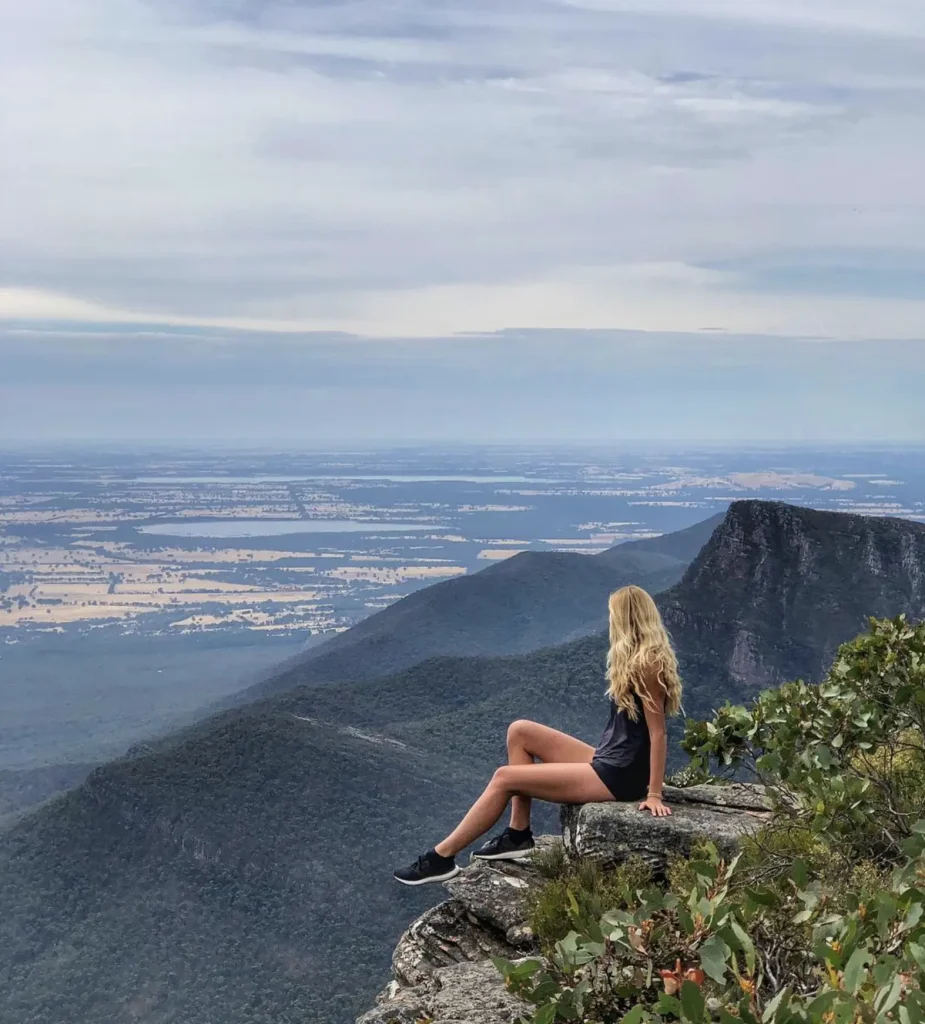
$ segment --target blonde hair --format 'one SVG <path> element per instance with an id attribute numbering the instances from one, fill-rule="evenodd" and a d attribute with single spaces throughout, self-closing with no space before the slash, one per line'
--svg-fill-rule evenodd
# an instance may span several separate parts
<path id="1" fill-rule="evenodd" d="M 657 710 L 646 684 L 653 671 L 665 695 L 665 710 L 667 714 L 676 714 L 681 708 L 681 684 L 676 657 L 658 609 L 651 596 L 641 587 L 630 585 L 613 592 L 609 599 L 609 629 L 610 643 L 607 659 L 608 696 L 635 722 L 639 714 L 633 694 L 637 695 L 650 710 Z"/>

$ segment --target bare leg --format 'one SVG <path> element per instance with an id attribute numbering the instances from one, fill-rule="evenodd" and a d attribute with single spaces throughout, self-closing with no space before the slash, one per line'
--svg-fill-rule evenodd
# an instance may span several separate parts
<path id="1" fill-rule="evenodd" d="M 589 763 L 594 753 L 592 746 L 562 732 L 529 720 L 517 720 L 510 725 L 507 734 L 508 765 L 531 765 L 535 758 L 545 763 Z M 520 830 L 527 828 L 530 823 L 531 801 L 528 796 L 515 795 L 511 802 L 511 827 Z"/>
<path id="2" fill-rule="evenodd" d="M 446 857 L 453 856 L 491 828 L 501 817 L 509 800 L 514 796 L 540 799 L 558 803 L 587 803 L 613 800 L 612 796 L 589 763 L 553 763 L 502 767 L 497 770 L 489 784 L 458 826 L 449 836 L 435 847 L 437 853 Z"/>

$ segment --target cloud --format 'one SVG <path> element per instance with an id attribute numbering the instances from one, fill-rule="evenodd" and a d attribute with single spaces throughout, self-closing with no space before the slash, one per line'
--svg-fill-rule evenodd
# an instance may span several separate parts
<path id="1" fill-rule="evenodd" d="M 747 3 L 732 4 L 722 0 L 565 0 L 568 4 L 576 7 L 613 13 L 644 12 L 675 17 L 686 15 L 692 17 L 756 23 L 767 26 L 783 25 L 799 28 L 825 29 L 842 34 L 858 33 L 895 35 L 907 38 L 911 35 L 925 36 L 925 12 L 916 0 L 893 0 L 875 5 L 859 0 L 753 0 Z"/>
<path id="2" fill-rule="evenodd" d="M 0 110 L 0 316 L 415 336 L 538 326 L 680 330 L 712 325 L 747 332 L 865 337 L 925 337 L 925 301 L 915 297 L 916 268 L 921 266 L 925 195 L 919 173 L 925 159 L 925 9 L 910 0 L 723 3 L 718 0 L 536 0 L 453 0 L 300 4 L 203 0 L 158 4 L 127 0 L 35 0 L 0 9 L 0 92 L 15 99 Z M 894 253 L 901 288 L 884 281 L 882 253 Z M 806 265 L 813 265 L 815 287 L 805 288 Z M 849 261 L 853 284 L 836 272 Z"/>

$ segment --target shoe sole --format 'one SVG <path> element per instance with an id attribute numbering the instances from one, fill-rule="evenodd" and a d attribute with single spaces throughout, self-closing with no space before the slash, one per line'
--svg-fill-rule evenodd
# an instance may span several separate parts
<path id="1" fill-rule="evenodd" d="M 475 853 L 472 855 L 473 859 L 484 860 L 519 860 L 529 858 L 535 851 L 535 846 L 525 850 L 513 851 L 492 855 Z"/>
<path id="2" fill-rule="evenodd" d="M 406 880 L 393 875 L 396 881 L 404 885 L 411 886 L 416 886 L 436 882 L 442 882 L 451 879 L 460 873 L 461 869 L 457 864 L 452 871 L 438 876 L 433 876 L 418 880 Z"/>

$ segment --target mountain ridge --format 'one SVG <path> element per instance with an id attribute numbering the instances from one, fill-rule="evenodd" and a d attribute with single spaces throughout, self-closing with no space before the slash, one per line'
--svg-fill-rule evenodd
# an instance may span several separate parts
<path id="1" fill-rule="evenodd" d="M 613 590 L 632 581 L 655 593 L 676 583 L 722 516 L 716 516 L 676 532 L 619 544 L 596 555 L 561 552 L 521 552 L 470 575 L 447 580 L 415 592 L 307 652 L 288 661 L 280 670 L 239 696 L 243 701 L 283 691 L 297 676 L 300 686 L 376 678 L 434 655 L 495 655 L 520 654 L 588 634 L 606 626 L 606 596 Z"/>
<path id="2" fill-rule="evenodd" d="M 781 502 L 739 501 L 731 503 L 723 521 L 676 585 L 660 597 L 661 610 L 671 634 L 682 649 L 700 652 L 700 672 L 713 671 L 719 685 L 752 690 L 775 685 L 790 677 L 820 678 L 840 643 L 862 630 L 868 616 L 889 617 L 901 610 L 916 618 L 925 616 L 925 525 L 907 520 L 807 509 Z"/>

